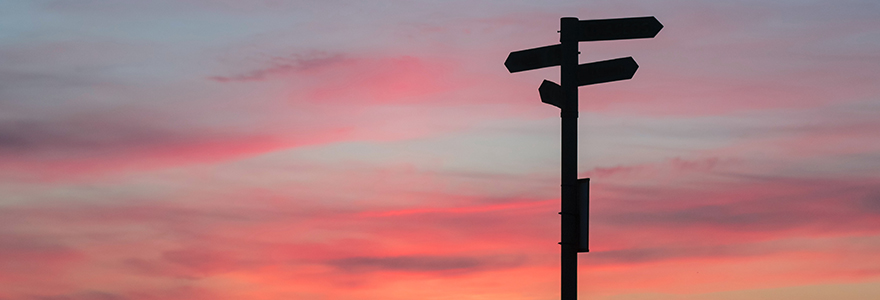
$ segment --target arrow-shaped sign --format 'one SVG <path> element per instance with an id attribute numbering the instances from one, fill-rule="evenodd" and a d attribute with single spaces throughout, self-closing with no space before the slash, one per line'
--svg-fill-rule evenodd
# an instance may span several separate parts
<path id="1" fill-rule="evenodd" d="M 561 86 L 553 82 L 546 80 L 544 80 L 539 88 L 539 92 L 542 102 L 555 106 L 562 109 L 562 101 L 564 97 L 563 92 Z"/>
<path id="2" fill-rule="evenodd" d="M 590 41 L 613 40 L 625 39 L 652 38 L 664 27 L 654 16 L 649 17 L 624 18 L 612 19 L 586 20 L 581 20 L 578 22 L 580 28 L 579 41 Z"/>
<path id="3" fill-rule="evenodd" d="M 510 73 L 542 68 L 547 67 L 561 65 L 561 45 L 557 44 L 553 45 L 512 52 L 511 52 L 504 63 Z"/>
<path id="4" fill-rule="evenodd" d="M 625 57 L 616 59 L 584 64 L 579 65 L 577 69 L 578 83 L 579 86 L 631 79 L 636 71 L 638 66 L 632 57 Z M 561 109 L 564 97 L 563 91 L 561 86 L 548 80 L 544 80 L 539 88 L 539 92 L 542 102 L 555 106 Z"/>
<path id="5" fill-rule="evenodd" d="M 627 57 L 578 65 L 577 78 L 578 86 L 589 85 L 614 81 L 631 79 L 638 68 L 638 65 L 632 57 Z"/>
<path id="6" fill-rule="evenodd" d="M 578 41 L 595 41 L 645 38 L 653 38 L 664 27 L 654 16 L 644 17 L 590 20 L 578 20 Z M 510 73 L 561 65 L 561 44 L 541 47 L 512 52 L 507 57 L 505 65 Z"/>

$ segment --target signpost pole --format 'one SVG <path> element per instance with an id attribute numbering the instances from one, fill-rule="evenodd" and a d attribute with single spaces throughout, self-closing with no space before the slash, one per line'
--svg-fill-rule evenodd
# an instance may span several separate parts
<path id="1" fill-rule="evenodd" d="M 561 255 L 561 300 L 577 300 L 577 252 L 589 252 L 587 237 L 589 218 L 588 196 L 589 178 L 582 182 L 583 197 L 585 207 L 579 207 L 577 168 L 577 150 L 578 86 L 631 79 L 638 67 L 632 57 L 621 58 L 578 65 L 578 43 L 584 41 L 596 41 L 629 39 L 652 38 L 664 27 L 653 17 L 645 17 L 591 20 L 582 20 L 572 17 L 562 17 L 560 21 L 560 44 L 510 52 L 504 64 L 511 73 L 560 65 L 561 69 L 561 86 L 544 79 L 539 89 L 542 102 L 559 107 L 561 111 Z"/>
<path id="2" fill-rule="evenodd" d="M 578 59 L 578 37 L 579 29 L 578 18 L 567 17 L 560 19 L 561 68 L 561 85 L 564 96 L 561 111 L 561 231 L 561 300 L 577 300 L 577 287 L 578 213 L 576 193 L 577 169 L 577 129 L 578 107 L 578 81 L 577 77 Z"/>

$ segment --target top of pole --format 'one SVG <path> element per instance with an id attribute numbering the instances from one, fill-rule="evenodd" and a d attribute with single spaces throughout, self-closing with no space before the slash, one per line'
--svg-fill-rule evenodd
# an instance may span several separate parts
<path id="1" fill-rule="evenodd" d="M 578 42 L 579 34 L 579 26 L 578 25 L 579 19 L 575 17 L 562 17 L 560 20 L 560 42 Z"/>

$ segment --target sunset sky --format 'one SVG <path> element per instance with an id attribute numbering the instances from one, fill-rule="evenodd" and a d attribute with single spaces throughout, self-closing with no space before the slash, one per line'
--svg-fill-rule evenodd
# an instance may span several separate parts
<path id="1" fill-rule="evenodd" d="M 0 0 L 0 300 L 261 300 L 290 299 L 421 300 L 460 299 L 550 300 L 559 298 L 559 109 L 540 102 L 537 90 L 543 79 L 559 82 L 558 67 L 511 74 L 502 65 L 509 52 L 558 43 L 559 17 L 587 19 L 654 16 L 666 27 L 653 39 L 580 43 L 580 63 L 632 56 L 640 66 L 633 79 L 580 88 L 578 176 L 592 178 L 591 252 L 579 254 L 579 297 L 593 300 L 880 299 L 880 1 L 777 1 L 594 1 L 453 0 L 445 1 L 26 0 Z"/>

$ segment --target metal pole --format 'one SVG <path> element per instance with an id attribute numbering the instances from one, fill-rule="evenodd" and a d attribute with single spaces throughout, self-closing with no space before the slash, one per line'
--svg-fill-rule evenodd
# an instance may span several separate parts
<path id="1" fill-rule="evenodd" d="M 578 239 L 577 226 L 578 222 L 577 217 L 578 212 L 576 194 L 577 168 L 577 134 L 578 100 L 577 70 L 578 62 L 578 18 L 566 17 L 560 19 L 561 67 L 561 85 L 564 96 L 563 104 L 561 110 L 561 300 L 577 300 L 577 255 Z"/>

